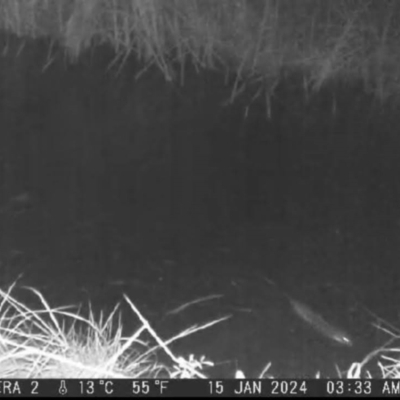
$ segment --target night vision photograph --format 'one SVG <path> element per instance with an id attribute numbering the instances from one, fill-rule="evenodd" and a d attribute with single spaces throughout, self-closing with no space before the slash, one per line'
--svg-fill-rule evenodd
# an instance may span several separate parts
<path id="1" fill-rule="evenodd" d="M 8 393 L 3 381 L 32 379 L 157 380 L 161 391 L 161 380 L 255 380 L 400 379 L 400 2 L 395 0 L 0 0 L 0 396 Z"/>

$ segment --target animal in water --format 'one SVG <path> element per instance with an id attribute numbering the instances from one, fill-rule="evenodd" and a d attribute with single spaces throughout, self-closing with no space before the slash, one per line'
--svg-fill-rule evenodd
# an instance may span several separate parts
<path id="1" fill-rule="evenodd" d="M 302 302 L 293 298 L 287 293 L 281 289 L 279 285 L 264 276 L 263 278 L 267 283 L 276 287 L 287 298 L 294 313 L 317 332 L 324 337 L 344 346 L 350 347 L 353 345 L 353 341 L 349 335 L 338 327 L 334 326 L 328 322 L 318 313 Z"/>

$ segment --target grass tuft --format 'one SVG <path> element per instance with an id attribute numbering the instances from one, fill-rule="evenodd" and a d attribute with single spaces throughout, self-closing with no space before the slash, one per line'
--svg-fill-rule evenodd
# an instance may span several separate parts
<path id="1" fill-rule="evenodd" d="M 173 353 L 169 345 L 177 340 L 212 326 L 229 318 L 230 316 L 223 317 L 200 326 L 193 326 L 165 341 L 156 332 L 130 299 L 126 296 L 123 297 L 137 317 L 140 324 L 137 330 L 129 337 L 124 337 L 118 303 L 107 317 L 102 312 L 97 319 L 90 305 L 86 318 L 78 312 L 71 311 L 72 306 L 52 308 L 39 291 L 31 287 L 24 288 L 35 295 L 42 307 L 36 309 L 31 309 L 11 295 L 15 287 L 15 283 L 6 291 L 0 290 L 0 375 L 3 379 L 40 378 L 154 378 L 162 376 L 169 378 L 207 378 L 201 370 L 214 364 L 204 357 L 196 358 L 193 354 L 186 359 Z M 161 348 L 171 361 L 163 364 L 158 359 L 158 352 Z M 155 345 L 142 338 L 145 333 L 149 334 Z"/>

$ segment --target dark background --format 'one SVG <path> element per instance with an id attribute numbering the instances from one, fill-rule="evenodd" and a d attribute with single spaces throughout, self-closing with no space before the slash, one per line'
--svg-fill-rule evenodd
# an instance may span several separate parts
<path id="1" fill-rule="evenodd" d="M 132 57 L 119 69 L 110 67 L 114 54 L 102 46 L 85 53 L 76 64 L 67 62 L 60 51 L 51 64 L 44 68 L 48 49 L 46 42 L 31 41 L 20 52 L 20 42 L 15 38 L 7 55 L 0 58 L 0 135 L 1 275 L 4 286 L 10 283 L 23 271 L 25 280 L 42 291 L 52 305 L 91 300 L 96 309 L 109 310 L 126 293 L 165 338 L 195 323 L 200 323 L 231 313 L 231 319 L 177 343 L 176 352 L 204 354 L 218 364 L 212 377 L 229 376 L 238 366 L 254 377 L 269 360 L 274 374 L 281 376 L 300 376 L 321 371 L 335 376 L 335 364 L 344 369 L 384 342 L 386 335 L 370 325 L 374 320 L 366 307 L 392 323 L 398 323 L 399 241 L 399 124 L 397 108 L 372 99 L 358 83 L 328 85 L 318 93 L 304 93 L 301 76 L 284 71 L 268 108 L 264 97 L 253 98 L 259 87 L 252 83 L 232 104 L 229 100 L 235 78 L 214 72 L 197 72 L 187 64 L 184 82 L 167 82 L 157 68 L 146 67 Z M 343 348 L 303 324 L 290 308 L 287 295 L 302 301 L 353 337 L 354 347 Z M 167 316 L 166 311 L 195 298 L 218 293 L 225 297 L 195 306 L 176 316 Z M 123 320 L 127 331 L 137 324 L 130 310 Z M 276 288 L 266 284 L 263 275 L 279 283 Z"/>

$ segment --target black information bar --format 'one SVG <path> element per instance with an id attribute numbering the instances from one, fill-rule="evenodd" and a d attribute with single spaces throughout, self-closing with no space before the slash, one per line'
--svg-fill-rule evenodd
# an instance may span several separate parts
<path id="1" fill-rule="evenodd" d="M 199 380 L 195 379 L 179 380 L 158 379 L 148 380 L 115 379 L 117 380 L 99 379 L 94 380 L 86 379 L 73 379 L 7 380 L 0 380 L 0 398 L 5 397 L 116 397 L 252 397 L 388 397 L 400 397 L 400 380 L 360 380 L 352 379 L 346 380 L 334 379 L 330 380 L 322 379 L 301 380 L 297 379 L 289 380 L 278 379 L 252 380 Z"/>

